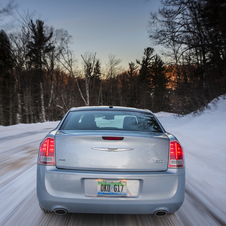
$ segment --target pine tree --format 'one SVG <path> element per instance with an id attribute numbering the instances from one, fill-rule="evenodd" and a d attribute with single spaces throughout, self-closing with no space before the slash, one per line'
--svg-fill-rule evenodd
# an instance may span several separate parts
<path id="1" fill-rule="evenodd" d="M 149 70 L 150 74 L 150 86 L 153 102 L 152 100 L 153 106 L 153 110 L 154 108 L 155 112 L 166 110 L 168 104 L 167 95 L 168 92 L 167 87 L 169 81 L 169 77 L 166 76 L 166 68 L 164 65 L 164 63 L 158 55 L 155 55 L 154 61 L 153 61 L 151 66 Z"/>
<path id="2" fill-rule="evenodd" d="M 3 125 L 9 125 L 13 124 L 14 118 L 13 119 L 14 97 L 14 93 L 13 91 L 15 82 L 15 78 L 11 72 L 11 70 L 13 66 L 13 60 L 11 52 L 11 45 L 8 37 L 5 31 L 1 30 L 0 33 L 0 121 L 1 119 L 0 124 Z"/>
<path id="3" fill-rule="evenodd" d="M 0 70 L 3 71 L 9 70 L 11 68 L 13 64 L 11 50 L 11 45 L 8 37 L 4 30 L 1 30 L 0 33 Z"/>
<path id="4" fill-rule="evenodd" d="M 29 50 L 27 54 L 28 59 L 30 64 L 30 67 L 34 69 L 39 72 L 39 74 L 41 77 L 41 82 L 43 82 L 42 72 L 44 68 L 44 67 L 47 63 L 46 56 L 47 53 L 51 52 L 54 48 L 51 41 L 53 35 L 53 31 L 52 29 L 48 30 L 44 25 L 44 22 L 40 20 L 36 20 L 36 25 L 31 19 L 29 26 L 31 33 L 31 41 L 28 42 L 27 47 Z"/>
<path id="5" fill-rule="evenodd" d="M 92 77 L 97 80 L 100 80 L 101 72 L 100 60 L 97 60 L 95 65 L 94 70 Z"/>
<path id="6" fill-rule="evenodd" d="M 43 85 L 44 81 L 44 71 L 45 67 L 47 64 L 47 57 L 46 55 L 54 49 L 54 45 L 53 47 L 51 40 L 53 35 L 53 29 L 47 29 L 49 28 L 44 26 L 44 22 L 40 20 L 36 20 L 36 24 L 31 20 L 29 26 L 31 33 L 31 39 L 28 43 L 27 45 L 28 51 L 27 55 L 29 66 L 30 64 L 30 69 L 33 70 L 35 77 L 34 75 L 33 82 L 34 80 L 33 88 L 33 92 L 36 93 L 40 93 L 39 97 L 36 96 L 36 99 L 33 101 L 38 104 L 37 107 L 36 116 L 38 119 L 40 114 L 41 118 L 41 121 L 46 121 L 45 116 L 44 93 L 44 89 Z"/>
<path id="7" fill-rule="evenodd" d="M 144 55 L 142 59 L 142 62 L 141 62 L 138 60 L 135 61 L 141 66 L 141 67 L 139 71 L 139 80 L 143 82 L 147 82 L 148 81 L 150 76 L 149 71 L 150 66 L 151 68 L 153 58 L 154 58 L 153 54 L 154 50 L 153 48 L 149 47 L 145 49 L 144 50 Z"/>
<path id="8" fill-rule="evenodd" d="M 92 92 L 91 103 L 94 105 L 99 105 L 101 102 L 102 92 L 101 75 L 101 67 L 100 60 L 97 60 L 94 67 L 93 73 L 91 77 L 90 83 L 90 89 Z"/>

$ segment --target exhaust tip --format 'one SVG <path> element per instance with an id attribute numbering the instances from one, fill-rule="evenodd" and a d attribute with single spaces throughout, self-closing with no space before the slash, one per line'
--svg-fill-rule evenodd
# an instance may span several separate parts
<path id="1" fill-rule="evenodd" d="M 55 214 L 60 215 L 64 215 L 68 213 L 67 210 L 63 209 L 55 209 L 54 212 Z"/>
<path id="2" fill-rule="evenodd" d="M 159 210 L 155 212 L 154 215 L 158 217 L 162 217 L 167 215 L 169 213 L 167 211 L 163 210 Z"/>

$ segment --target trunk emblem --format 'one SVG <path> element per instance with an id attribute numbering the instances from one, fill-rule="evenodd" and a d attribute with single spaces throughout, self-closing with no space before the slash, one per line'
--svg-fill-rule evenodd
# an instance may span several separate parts
<path id="1" fill-rule="evenodd" d="M 155 160 L 155 163 L 164 163 L 164 160 Z"/>
<path id="2" fill-rule="evenodd" d="M 93 150 L 104 151 L 115 152 L 126 151 L 130 151 L 134 149 L 132 148 L 114 148 L 100 147 L 92 147 Z"/>

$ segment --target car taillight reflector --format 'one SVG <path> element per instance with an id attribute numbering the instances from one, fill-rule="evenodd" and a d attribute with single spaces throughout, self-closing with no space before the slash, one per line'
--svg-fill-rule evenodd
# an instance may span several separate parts
<path id="1" fill-rule="evenodd" d="M 181 145 L 176 141 L 171 141 L 170 144 L 170 154 L 169 163 L 169 167 L 174 168 L 182 167 L 184 166 L 183 151 Z"/>
<path id="2" fill-rule="evenodd" d="M 104 137 L 103 135 L 102 139 L 107 140 L 123 140 L 125 138 L 123 137 Z"/>
<path id="3" fill-rule="evenodd" d="M 50 165 L 54 165 L 55 163 L 54 145 L 54 139 L 52 138 L 46 138 L 42 143 L 40 147 L 39 159 L 39 163 L 41 164 Z"/>

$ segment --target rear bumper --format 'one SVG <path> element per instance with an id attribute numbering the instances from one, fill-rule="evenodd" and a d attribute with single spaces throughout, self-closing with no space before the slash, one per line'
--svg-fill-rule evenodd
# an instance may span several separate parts
<path id="1" fill-rule="evenodd" d="M 69 212 L 84 213 L 100 213 L 123 214 L 152 214 L 158 210 L 164 210 L 168 212 L 174 212 L 178 210 L 184 201 L 185 187 L 185 169 L 171 169 L 164 172 L 102 172 L 86 171 L 64 170 L 58 169 L 54 166 L 37 165 L 37 196 L 40 204 L 44 209 L 52 211 L 55 209 L 61 208 L 65 209 Z M 116 180 L 125 179 L 131 182 L 136 181 L 136 185 L 130 195 L 125 197 L 114 197 L 98 196 L 96 195 L 97 187 L 95 183 L 96 179 L 103 179 Z"/>

